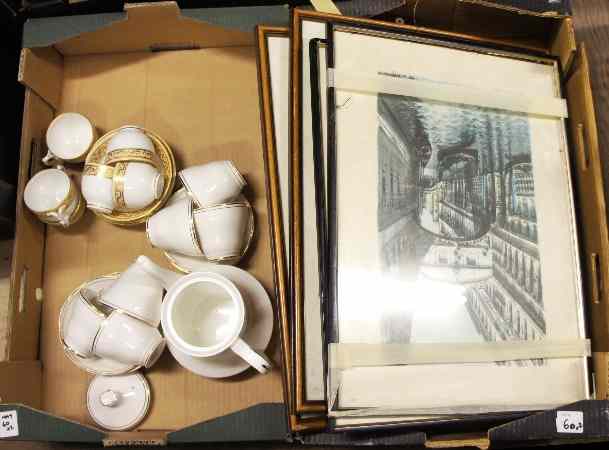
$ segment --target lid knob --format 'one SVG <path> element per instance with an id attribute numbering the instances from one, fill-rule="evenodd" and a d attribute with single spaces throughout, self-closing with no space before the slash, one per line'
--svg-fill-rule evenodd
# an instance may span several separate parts
<path id="1" fill-rule="evenodd" d="M 119 403 L 121 395 L 120 393 L 110 389 L 101 393 L 99 398 L 100 402 L 103 406 L 110 407 L 114 407 Z"/>

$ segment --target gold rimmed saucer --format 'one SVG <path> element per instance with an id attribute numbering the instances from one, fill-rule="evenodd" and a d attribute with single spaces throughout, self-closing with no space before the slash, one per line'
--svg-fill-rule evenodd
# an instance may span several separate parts
<path id="1" fill-rule="evenodd" d="M 92 298 L 97 298 L 100 292 L 105 288 L 112 284 L 120 275 L 120 273 L 111 273 L 83 283 L 71 292 L 62 306 L 60 310 L 58 321 L 59 333 L 59 340 L 64 350 L 66 357 L 79 368 L 89 373 L 108 376 L 120 375 L 130 373 L 139 370 L 140 366 L 126 364 L 105 358 L 93 357 L 84 357 L 78 354 L 66 344 L 63 338 L 65 325 L 69 319 L 72 309 L 72 304 L 75 297 L 81 292 L 85 290 L 90 293 Z M 94 299 L 93 303 L 96 308 L 105 308 L 105 306 Z M 89 302 L 93 299 L 87 299 Z"/>
<path id="2" fill-rule="evenodd" d="M 155 163 L 163 175 L 164 181 L 164 186 L 162 194 L 156 201 L 144 209 L 133 211 L 124 211 L 116 210 L 111 213 L 105 213 L 97 211 L 92 211 L 97 215 L 111 223 L 117 225 L 126 226 L 139 224 L 144 222 L 164 205 L 171 195 L 174 187 L 176 176 L 176 163 L 171 149 L 167 143 L 158 135 L 144 128 L 137 127 L 142 131 L 152 140 L 155 148 L 157 159 Z M 86 165 L 104 165 L 107 151 L 107 144 L 110 139 L 125 127 L 121 127 L 107 133 L 97 140 L 92 149 L 89 153 L 86 160 Z"/>

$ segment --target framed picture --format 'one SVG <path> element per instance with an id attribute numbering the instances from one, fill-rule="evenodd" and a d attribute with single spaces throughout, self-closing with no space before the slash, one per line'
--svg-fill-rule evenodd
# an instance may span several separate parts
<path id="1" fill-rule="evenodd" d="M 291 270 L 294 328 L 294 357 L 295 403 L 297 412 L 303 414 L 317 414 L 326 412 L 322 328 L 322 285 L 320 263 L 320 251 L 324 238 L 320 234 L 318 208 L 321 198 L 316 186 L 316 156 L 314 149 L 325 142 L 321 122 L 314 122 L 312 106 L 322 99 L 312 98 L 312 92 L 319 92 L 319 79 L 312 85 L 311 73 L 316 71 L 317 50 L 319 41 L 325 37 L 326 23 L 314 16 L 310 19 L 301 20 L 305 12 L 295 9 L 292 18 L 291 83 L 291 111 L 293 124 L 291 138 L 292 176 L 291 215 L 292 235 Z M 325 104 L 317 103 L 320 113 Z"/>
<path id="2" fill-rule="evenodd" d="M 485 39 L 472 35 L 439 31 L 366 19 L 349 17 L 304 10 L 294 9 L 292 13 L 291 40 L 291 98 L 290 115 L 291 133 L 290 138 L 292 169 L 291 176 L 292 186 L 290 219 L 292 235 L 292 244 L 290 277 L 293 306 L 293 347 L 294 356 L 295 408 L 299 413 L 308 414 L 324 412 L 326 384 L 324 373 L 324 359 L 325 347 L 322 343 L 323 325 L 320 318 L 325 312 L 321 299 L 322 287 L 318 265 L 320 257 L 318 243 L 320 239 L 316 217 L 316 204 L 319 200 L 319 189 L 315 187 L 315 148 L 324 150 L 328 135 L 322 132 L 322 146 L 315 143 L 314 129 L 325 130 L 327 126 L 324 122 L 327 109 L 322 105 L 321 117 L 313 117 L 312 93 L 319 89 L 319 84 L 311 84 L 311 58 L 318 56 L 311 52 L 311 44 L 315 45 L 320 55 L 326 51 L 321 42 L 326 39 L 328 24 L 360 25 L 383 31 L 392 30 L 414 33 L 423 36 L 461 39 L 490 45 L 494 44 L 515 49 L 532 49 L 529 45 L 514 45 L 502 40 Z M 317 58 L 321 84 L 325 78 L 324 56 Z M 325 103 L 325 95 L 320 95 L 321 101 Z"/>
<path id="3" fill-rule="evenodd" d="M 553 59 L 467 43 L 458 39 L 446 40 L 337 20 L 330 23 L 326 34 L 330 87 L 328 99 L 328 232 L 330 248 L 327 269 L 327 344 L 342 357 L 330 356 L 328 404 L 330 416 L 377 415 L 471 414 L 539 410 L 588 398 L 589 389 L 578 247 L 565 125 L 566 105 L 562 98 L 558 65 Z M 556 351 L 555 342 L 574 344 L 568 351 Z M 335 366 L 337 360 L 351 362 Z"/>
<path id="4" fill-rule="evenodd" d="M 290 421 L 290 430 L 295 431 L 322 429 L 325 425 L 325 420 L 317 418 L 301 418 L 295 412 L 292 397 L 294 397 L 292 338 L 290 330 L 291 312 L 289 294 L 289 246 L 290 242 L 289 213 L 289 168 L 290 164 L 289 145 L 289 33 L 287 28 L 258 26 L 257 30 L 259 67 L 259 81 L 261 92 L 261 117 L 268 184 L 269 214 L 275 275 L 276 295 L 278 302 L 278 316 L 282 350 L 284 382 L 288 393 L 288 405 Z"/>

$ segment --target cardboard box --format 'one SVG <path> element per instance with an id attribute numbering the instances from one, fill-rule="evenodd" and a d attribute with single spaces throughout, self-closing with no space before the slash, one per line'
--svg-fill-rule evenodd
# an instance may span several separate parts
<path id="1" fill-rule="evenodd" d="M 257 228 L 255 243 L 242 266 L 253 273 L 271 294 L 275 289 L 268 215 L 267 195 L 256 66 L 255 24 L 288 25 L 288 8 L 270 7 L 190 10 L 180 11 L 174 2 L 127 5 L 125 13 L 43 19 L 27 22 L 19 79 L 26 86 L 18 193 L 21 200 L 25 183 L 38 167 L 46 128 L 57 112 L 75 110 L 88 115 L 103 132 L 133 122 L 154 130 L 170 143 L 180 167 L 220 158 L 232 158 L 250 183 L 247 194 L 255 208 Z M 7 439 L 19 440 L 117 444 L 166 444 L 231 441 L 293 441 L 313 445 L 357 445 L 448 446 L 561 442 L 568 440 L 556 430 L 554 410 L 503 424 L 460 425 L 439 430 L 385 430 L 371 433 L 291 434 L 286 405 L 294 387 L 287 384 L 284 392 L 279 368 L 264 377 L 250 373 L 230 380 L 216 381 L 198 377 L 181 368 L 168 352 L 147 375 L 154 395 L 150 414 L 134 432 L 110 433 L 95 428 L 85 408 L 84 395 L 91 377 L 73 365 L 62 353 L 57 334 L 57 313 L 67 294 L 82 281 L 126 267 L 138 254 L 145 254 L 167 266 L 163 256 L 148 245 L 142 227 L 117 228 L 89 214 L 68 232 L 41 225 L 19 200 L 17 207 L 17 230 L 12 271 L 8 361 L 0 364 L 0 416 L 16 410 L 19 435 Z M 529 16 L 474 3 L 429 0 L 420 4 L 413 15 L 415 2 L 406 2 L 411 15 L 384 10 L 386 20 L 403 19 L 433 29 L 507 45 L 538 48 L 560 57 L 565 75 L 565 92 L 569 100 L 577 198 L 580 206 L 585 280 L 588 290 L 598 399 L 562 409 L 583 411 L 586 427 L 578 440 L 609 439 L 609 425 L 604 417 L 609 389 L 609 312 L 607 308 L 609 275 L 606 258 L 609 245 L 594 115 L 585 49 L 577 51 L 570 19 Z M 277 328 L 269 350 L 280 368 L 279 332 Z M 290 339 L 289 330 L 281 329 L 282 337 Z"/>
<path id="2" fill-rule="evenodd" d="M 257 225 L 254 244 L 241 266 L 258 278 L 270 294 L 274 289 L 267 211 L 266 180 L 260 128 L 256 54 L 253 26 L 260 21 L 286 21 L 288 11 L 285 7 L 239 8 L 229 14 L 220 10 L 194 10 L 183 14 L 173 2 L 127 5 L 125 13 L 42 20 L 30 22 L 20 67 L 20 79 L 26 88 L 17 211 L 17 226 L 11 282 L 11 305 L 8 349 L 9 361 L 0 364 L 2 402 L 28 405 L 9 407 L 18 411 L 20 439 L 92 442 L 142 440 L 160 442 L 247 440 L 285 440 L 287 431 L 277 330 L 268 350 L 277 364 L 266 377 L 250 372 L 228 380 L 205 379 L 186 371 L 166 352 L 154 368 L 146 372 L 154 399 L 148 416 L 131 435 L 96 430 L 83 399 L 92 376 L 79 369 L 66 358 L 58 338 L 58 312 L 67 295 L 82 282 L 126 267 L 141 253 L 169 267 L 161 252 L 148 244 L 143 225 L 126 228 L 114 226 L 88 212 L 82 221 L 68 230 L 42 226 L 21 202 L 24 186 L 39 163 L 46 127 L 57 113 L 76 110 L 90 118 L 102 134 L 125 124 L 138 124 L 155 131 L 168 141 L 180 168 L 219 159 L 232 159 L 249 183 L 245 193 L 254 207 Z M 231 420 L 243 421 L 243 427 L 228 426 Z M 222 428 L 213 424 L 218 418 L 224 419 Z M 205 436 L 198 437 L 201 421 Z M 31 419 L 38 426 L 27 426 Z"/>
<path id="3" fill-rule="evenodd" d="M 408 443 L 407 429 L 412 430 L 411 439 L 430 446 L 473 445 L 484 447 L 491 445 L 523 444 L 527 442 L 582 441 L 597 439 L 605 433 L 601 410 L 607 406 L 607 312 L 604 304 L 606 300 L 607 264 L 604 260 L 608 242 L 605 203 L 594 113 L 585 48 L 576 46 L 571 19 L 553 14 L 549 16 L 486 6 L 475 0 L 431 1 L 411 2 L 383 14 L 383 19 L 396 24 L 384 24 L 382 31 L 405 30 L 419 35 L 521 51 L 531 51 L 556 58 L 560 62 L 564 91 L 569 107 L 568 131 L 570 135 L 573 176 L 580 232 L 583 279 L 586 296 L 585 300 L 594 354 L 592 360 L 595 373 L 597 400 L 579 403 L 519 418 L 471 419 L 431 426 L 413 425 L 387 426 L 384 431 L 359 430 L 361 440 L 365 436 L 375 443 L 397 444 Z M 293 38 L 292 43 L 291 129 L 293 198 L 293 226 L 296 231 L 302 220 L 301 197 L 301 143 L 302 123 L 300 115 L 301 42 Z M 296 11 L 291 26 L 292 37 L 298 36 L 302 20 L 374 27 L 377 23 L 370 20 L 319 13 Z M 563 434 L 557 425 L 558 411 L 579 411 L 590 426 L 579 436 Z M 357 434 L 353 429 L 351 434 L 333 435 L 321 434 L 304 438 L 307 443 L 348 443 Z M 292 264 L 296 275 L 292 281 L 295 309 L 302 301 L 302 260 L 297 258 Z M 291 414 L 303 416 L 307 405 L 298 406 L 298 391 Z M 294 230 L 293 246 L 297 256 L 302 244 L 302 237 Z M 295 384 L 298 389 L 299 362 L 296 358 Z M 302 322 L 297 320 L 296 325 L 302 327 Z"/>

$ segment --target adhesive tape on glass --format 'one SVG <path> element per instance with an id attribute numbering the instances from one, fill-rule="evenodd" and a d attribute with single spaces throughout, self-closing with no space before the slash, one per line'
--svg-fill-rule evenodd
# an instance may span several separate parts
<path id="1" fill-rule="evenodd" d="M 103 428 L 114 431 L 131 429 L 138 425 L 146 416 L 149 409 L 151 396 L 148 382 L 141 373 L 119 376 L 97 376 L 92 380 L 87 393 L 87 406 L 89 413 L 94 421 Z"/>

